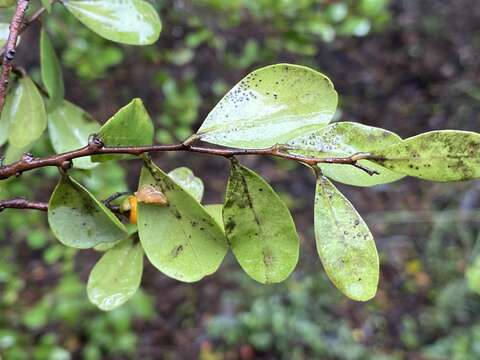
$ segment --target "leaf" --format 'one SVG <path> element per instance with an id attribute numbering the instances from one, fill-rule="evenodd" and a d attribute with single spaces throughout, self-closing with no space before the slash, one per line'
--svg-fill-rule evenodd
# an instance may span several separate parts
<path id="1" fill-rule="evenodd" d="M 149 185 L 157 188 L 165 194 L 168 200 L 168 205 L 162 206 L 152 204 L 138 203 L 138 230 L 140 239 L 145 252 L 151 263 L 166 275 L 181 281 L 190 282 L 197 281 L 217 270 L 226 254 L 228 247 L 225 237 L 219 225 L 196 200 L 185 190 L 167 175 L 152 163 L 148 163 L 142 170 L 139 187 Z"/>
<path id="2" fill-rule="evenodd" d="M 35 85 L 29 77 L 25 76 L 20 79 L 19 83 L 13 92 L 10 104 L 6 107 L 2 113 L 2 122 L 5 121 L 9 123 L 9 130 L 8 141 L 13 144 L 18 148 L 26 147 L 27 145 L 31 144 L 41 136 L 47 125 L 47 119 L 43 100 L 38 90 Z"/>
<path id="3" fill-rule="evenodd" d="M 224 232 L 223 217 L 222 213 L 223 211 L 223 204 L 207 204 L 209 205 L 204 205 L 204 207 L 207 212 L 218 224 L 222 229 Z"/>
<path id="4" fill-rule="evenodd" d="M 10 7 L 15 5 L 16 4 L 16 0 L 0 0 L 0 8 Z"/>
<path id="5" fill-rule="evenodd" d="M 475 179 L 480 177 L 480 134 L 472 132 L 451 130 L 442 130 L 429 132 L 406 139 L 401 142 L 373 152 L 373 156 L 377 158 L 373 161 L 396 172 L 428 180 L 445 182 Z"/>
<path id="6" fill-rule="evenodd" d="M 312 131 L 290 140 L 287 144 L 289 153 L 299 155 L 318 158 L 333 157 L 348 157 L 360 152 L 368 152 L 400 142 L 401 138 L 397 135 L 389 131 L 383 129 L 352 122 L 339 122 Z M 362 170 L 350 165 L 340 164 L 319 164 L 323 174 L 324 175 L 336 181 L 356 186 L 370 186 L 397 181 L 405 176 L 394 172 L 371 161 L 361 159 L 358 163 L 372 170 L 376 170 L 379 174 L 371 176 Z"/>
<path id="7" fill-rule="evenodd" d="M 123 107 L 102 126 L 98 134 L 105 146 L 111 147 L 142 146 L 152 145 L 153 141 L 154 129 L 152 121 L 141 99 L 133 99 L 130 103 Z M 128 155 L 96 155 L 91 158 L 96 162 L 101 162 L 113 160 L 136 158 Z"/>
<path id="8" fill-rule="evenodd" d="M 168 175 L 171 178 L 198 201 L 201 202 L 203 196 L 204 190 L 204 185 L 201 179 L 197 177 L 193 174 L 192 170 L 186 167 L 180 167 L 175 169 L 168 173 Z"/>
<path id="9" fill-rule="evenodd" d="M 474 292 L 478 294 L 480 294 L 480 256 L 478 256 L 474 259 L 473 264 L 472 264 L 467 268 L 466 273 L 467 283 L 468 281 L 468 287 Z"/>
<path id="10" fill-rule="evenodd" d="M 359 301 L 367 301 L 376 295 L 379 277 L 379 260 L 373 236 L 363 220 L 352 205 L 335 187 L 326 177 L 319 176 L 317 182 L 314 211 L 315 234 L 317 250 L 326 273 L 335 286 L 349 298 Z"/>
<path id="11" fill-rule="evenodd" d="M 50 200 L 48 208 L 48 219 L 50 227 L 56 238 L 66 246 L 82 249 L 91 248 L 99 244 L 114 242 L 127 238 L 127 232 L 125 226 L 101 203 L 85 188 L 69 176 L 63 175 L 55 189 Z"/>
<path id="12" fill-rule="evenodd" d="M 0 47 L 3 47 L 6 43 L 8 39 L 9 35 L 9 24 L 7 23 L 0 23 Z M 1 4 L 1 0 L 0 1 L 0 8 L 2 7 Z"/>
<path id="13" fill-rule="evenodd" d="M 90 115 L 80 108 L 73 104 L 64 100 L 53 111 L 48 114 L 48 127 L 50 139 L 53 147 L 56 153 L 62 153 L 83 147 L 88 144 L 89 135 L 97 132 L 100 126 Z M 74 167 L 82 169 L 91 169 L 99 164 L 92 163 L 89 156 L 72 160 Z"/>
<path id="14" fill-rule="evenodd" d="M 288 208 L 265 180 L 252 171 L 242 166 L 234 159 L 232 166 L 227 188 L 225 203 L 223 211 L 223 221 L 227 238 L 235 256 L 245 272 L 255 280 L 261 283 L 278 283 L 287 278 L 294 269 L 298 261 L 299 251 L 299 242 L 294 223 Z"/>
<path id="15" fill-rule="evenodd" d="M 278 64 L 265 67 L 252 72 L 231 89 L 209 114 L 196 134 L 201 140 L 220 145 L 242 148 L 264 148 L 283 143 L 296 136 L 322 125 L 326 125 L 331 121 L 337 106 L 338 96 L 330 80 L 324 75 L 306 67 L 287 64 Z"/>
<path id="16" fill-rule="evenodd" d="M 128 301 L 136 292 L 140 286 L 143 270 L 143 250 L 140 243 L 134 243 L 131 239 L 127 239 L 105 252 L 101 258 L 96 264 L 92 270 L 89 277 L 87 287 L 87 293 L 90 301 L 102 310 L 107 311 L 113 310 Z"/>
<path id="17" fill-rule="evenodd" d="M 42 80 L 49 95 L 50 101 L 53 107 L 59 103 L 64 97 L 64 88 L 62 68 L 48 35 L 45 30 L 42 30 L 40 39 L 41 69 Z"/>
<path id="18" fill-rule="evenodd" d="M 70 12 L 80 21 L 91 30 L 103 37 L 109 40 L 121 43 L 133 45 L 147 45 L 152 44 L 158 40 L 162 26 L 158 14 L 151 4 L 145 1 L 139 0 L 64 0 L 63 3 Z"/>
<path id="19" fill-rule="evenodd" d="M 29 152 L 33 146 L 33 144 L 28 144 L 27 146 L 19 148 L 11 144 L 8 144 L 7 148 L 4 155 L 4 163 L 6 164 L 10 164 L 21 159 L 23 155 Z"/>
<path id="20" fill-rule="evenodd" d="M 50 12 L 51 14 L 52 9 L 52 5 L 51 0 L 41 0 L 43 7 L 45 7 L 45 8 L 49 14 Z"/>

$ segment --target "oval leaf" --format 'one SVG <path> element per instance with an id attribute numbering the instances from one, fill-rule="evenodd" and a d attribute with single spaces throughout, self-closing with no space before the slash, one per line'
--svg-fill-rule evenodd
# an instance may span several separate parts
<path id="1" fill-rule="evenodd" d="M 8 140 L 18 148 L 25 147 L 32 143 L 40 137 L 44 131 L 47 125 L 47 118 L 43 100 L 37 88 L 33 82 L 27 75 L 19 79 L 19 83 L 12 93 L 13 97 L 9 106 L 1 114 L 7 118 L 2 120 L 10 123 Z"/>
<path id="2" fill-rule="evenodd" d="M 373 156 L 378 158 L 373 161 L 396 172 L 428 180 L 445 182 L 450 181 L 460 181 L 480 178 L 480 134 L 472 132 L 451 130 L 429 132 L 406 139 L 401 142 L 373 152 Z"/>
<path id="3" fill-rule="evenodd" d="M 157 188 L 165 194 L 168 200 L 168 205 L 164 206 L 142 203 L 138 203 L 138 230 L 140 239 L 145 252 L 151 263 L 167 276 L 186 282 L 193 282 L 215 272 L 220 265 L 227 251 L 228 247 L 224 234 L 217 223 L 198 202 L 190 194 L 152 163 L 147 163 L 148 168 L 142 169 L 139 187 L 149 185 Z"/>
<path id="4" fill-rule="evenodd" d="M 85 188 L 69 176 L 62 176 L 51 197 L 48 208 L 48 219 L 50 227 L 58 240 L 67 246 L 83 249 L 90 248 L 102 243 L 109 243 L 124 239 L 128 236 L 124 225 L 101 203 Z"/>
<path id="5" fill-rule="evenodd" d="M 287 278 L 294 269 L 298 261 L 299 251 L 299 242 L 294 223 L 288 208 L 267 182 L 254 172 L 242 166 L 234 159 L 232 166 L 227 188 L 225 203 L 223 211 L 223 221 L 227 238 L 235 256 L 245 272 L 255 280 L 261 283 L 278 283 Z"/>
<path id="6" fill-rule="evenodd" d="M 48 127 L 50 139 L 53 147 L 56 153 L 61 153 L 80 148 L 88 144 L 89 135 L 97 132 L 100 126 L 90 115 L 75 105 L 67 101 L 64 101 L 48 114 Z M 82 169 L 90 169 L 98 165 L 91 162 L 89 156 L 72 160 L 74 167 Z"/>
<path id="7" fill-rule="evenodd" d="M 62 2 L 72 14 L 86 26 L 99 35 L 109 40 L 121 43 L 133 45 L 146 45 L 151 44 L 157 41 L 159 37 L 161 29 L 161 23 L 158 15 L 152 5 L 145 1 L 138 0 L 65 0 Z"/>
<path id="8" fill-rule="evenodd" d="M 317 250 L 326 273 L 336 287 L 351 299 L 359 301 L 367 301 L 376 295 L 379 277 L 379 260 L 373 236 L 363 220 L 352 205 L 335 187 L 327 178 L 320 176 L 317 181 L 314 212 L 315 233 Z"/>
<path id="9" fill-rule="evenodd" d="M 315 130 L 290 140 L 287 144 L 288 152 L 292 154 L 300 155 L 318 158 L 333 157 L 347 157 L 359 152 L 370 152 L 400 142 L 401 138 L 397 135 L 389 131 L 379 128 L 351 122 L 338 122 Z M 405 176 L 394 172 L 371 161 L 361 159 L 358 163 L 372 170 L 376 170 L 379 174 L 371 176 L 364 171 L 353 166 L 342 164 L 319 164 L 323 174 L 324 175 L 336 181 L 356 186 L 370 186 L 397 181 Z"/>
<path id="10" fill-rule="evenodd" d="M 168 175 L 171 178 L 185 190 L 191 194 L 199 203 L 202 199 L 204 191 L 204 186 L 203 182 L 200 178 L 196 177 L 190 169 L 186 167 L 181 167 L 175 169 L 168 173 Z"/>
<path id="11" fill-rule="evenodd" d="M 140 243 L 133 244 L 132 238 L 121 242 L 113 248 L 107 250 L 91 271 L 88 281 L 87 288 L 87 293 L 90 301 L 102 310 L 107 311 L 113 310 L 126 302 L 133 296 L 140 286 L 143 270 L 143 250 Z"/>
<path id="12" fill-rule="evenodd" d="M 133 99 L 130 103 L 123 107 L 102 126 L 98 134 L 105 146 L 113 147 L 117 146 L 121 147 L 128 146 L 145 146 L 153 144 L 154 129 L 152 121 L 141 99 Z M 104 162 L 104 161 L 134 158 L 128 155 L 94 155 L 91 160 L 98 162 Z"/>
<path id="13" fill-rule="evenodd" d="M 58 104 L 64 97 L 64 90 L 63 75 L 61 66 L 51 42 L 45 30 L 42 30 L 40 39 L 41 69 L 42 80 L 49 95 L 52 107 Z"/>
<path id="14" fill-rule="evenodd" d="M 242 148 L 264 148 L 283 143 L 292 138 L 319 126 L 328 124 L 334 115 L 337 106 L 338 96 L 330 80 L 324 75 L 306 67 L 287 64 L 279 64 L 262 68 L 251 73 L 232 88 L 210 113 L 198 131 L 197 135 L 201 140 L 220 145 Z"/>

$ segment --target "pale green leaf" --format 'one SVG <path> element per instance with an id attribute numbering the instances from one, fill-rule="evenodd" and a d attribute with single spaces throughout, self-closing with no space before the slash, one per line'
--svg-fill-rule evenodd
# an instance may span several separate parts
<path id="1" fill-rule="evenodd" d="M 33 144 L 28 144 L 27 146 L 23 147 L 17 147 L 12 144 L 8 144 L 4 156 L 4 163 L 6 164 L 10 164 L 21 159 L 23 155 L 29 152 L 33 146 Z"/>
<path id="2" fill-rule="evenodd" d="M 136 146 L 147 146 L 153 144 L 154 127 L 151 119 L 141 99 L 133 99 L 130 103 L 123 107 L 102 126 L 98 134 L 105 146 L 112 147 L 121 146 L 119 147 Z M 92 161 L 100 162 L 112 160 L 126 159 L 133 158 L 128 155 L 96 155 L 92 157 Z"/>
<path id="3" fill-rule="evenodd" d="M 43 100 L 38 90 L 32 80 L 27 76 L 20 78 L 19 83 L 12 93 L 13 98 L 9 106 L 2 113 L 2 122 L 5 121 L 9 123 L 9 130 L 8 141 L 16 147 L 21 148 L 31 144 L 41 136 L 47 125 L 47 117 Z"/>
<path id="4" fill-rule="evenodd" d="M 102 310 L 109 311 L 114 309 L 122 305 L 130 299 L 136 292 L 140 286 L 143 270 L 143 250 L 140 243 L 134 243 L 132 239 L 128 239 L 121 242 L 112 248 L 107 250 L 91 271 L 88 281 L 87 288 L 87 293 L 90 301 Z"/>
<path id="5" fill-rule="evenodd" d="M 223 217 L 223 204 L 209 204 L 204 206 L 205 209 L 209 214 L 219 225 L 222 229 L 224 232 Z"/>
<path id="6" fill-rule="evenodd" d="M 269 147 L 278 143 L 284 143 L 290 139 L 321 125 L 326 125 L 331 121 L 337 106 L 338 97 L 331 81 L 324 75 L 306 67 L 287 64 L 278 64 L 259 69 L 251 73 L 232 88 L 210 113 L 196 134 L 201 140 L 216 144 L 240 148 L 262 148 Z"/>
<path id="7" fill-rule="evenodd" d="M 63 101 L 53 111 L 48 114 L 48 122 L 49 136 L 53 147 L 56 153 L 62 153 L 86 146 L 88 142 L 89 135 L 96 133 L 100 126 L 90 115 L 80 108 L 73 104 L 67 101 Z M 90 169 L 98 165 L 90 160 L 89 156 L 72 160 L 74 167 L 82 169 Z"/>
<path id="8" fill-rule="evenodd" d="M 175 169 L 168 173 L 171 178 L 198 201 L 201 202 L 203 196 L 204 190 L 204 185 L 201 179 L 197 177 L 193 174 L 192 170 L 186 167 L 181 167 Z"/>
<path id="9" fill-rule="evenodd" d="M 241 165 L 233 159 L 227 190 L 223 214 L 223 221 L 227 238 L 235 256 L 245 272 L 255 280 L 261 283 L 277 283 L 286 279 L 294 269 L 298 261 L 299 251 L 299 242 L 294 223 L 288 208 L 267 182 L 257 174 Z"/>
<path id="10" fill-rule="evenodd" d="M 158 40 L 162 26 L 158 15 L 153 6 L 146 1 L 138 0 L 63 0 L 63 3 L 72 14 L 86 26 L 91 30 L 103 37 L 112 41 L 133 45 L 146 45 L 154 43 Z"/>
<path id="11" fill-rule="evenodd" d="M 40 39 L 40 49 L 41 71 L 42 79 L 49 96 L 49 101 L 53 109 L 64 97 L 64 88 L 62 68 L 48 35 L 45 30 L 42 29 Z"/>
<path id="12" fill-rule="evenodd" d="M 52 7 L 52 5 L 51 0 L 41 0 L 43 6 L 44 6 L 48 13 L 51 13 Z"/>
<path id="13" fill-rule="evenodd" d="M 215 272 L 220 265 L 227 251 L 228 247 L 225 237 L 219 225 L 191 195 L 156 166 L 147 162 L 148 169 L 143 167 L 139 187 L 146 185 L 152 186 L 162 192 L 168 200 L 168 205 L 162 206 L 155 204 L 138 203 L 138 230 L 140 239 L 145 252 L 151 263 L 167 276 L 186 282 L 193 282 Z"/>
<path id="14" fill-rule="evenodd" d="M 470 289 L 478 294 L 480 294 L 480 256 L 477 256 L 472 264 L 467 268 L 466 273 L 467 282 Z"/>
<path id="15" fill-rule="evenodd" d="M 0 8 L 10 7 L 15 5 L 18 2 L 15 0 L 0 0 Z"/>
<path id="16" fill-rule="evenodd" d="M 0 47 L 3 47 L 7 41 L 8 40 L 9 32 L 9 24 L 7 23 L 0 23 Z M 1 4 L 0 2 L 0 7 L 2 7 Z"/>
<path id="17" fill-rule="evenodd" d="M 357 123 L 349 122 L 338 122 L 302 135 L 291 140 L 287 143 L 288 153 L 318 158 L 337 157 L 348 157 L 360 152 L 369 152 L 400 142 L 401 138 L 397 135 L 389 131 L 380 128 L 372 127 Z M 356 186 L 370 186 L 397 181 L 405 176 L 394 172 L 371 161 L 365 160 L 361 160 L 357 163 L 372 170 L 376 170 L 379 174 L 371 176 L 362 170 L 350 165 L 340 164 L 319 164 L 324 175 L 336 181 Z"/>
<path id="18" fill-rule="evenodd" d="M 374 161 L 396 172 L 428 180 L 445 182 L 450 181 L 460 181 L 480 178 L 480 134 L 472 132 L 451 130 L 443 130 L 429 132 L 406 139 L 401 142 L 373 152 L 373 156 L 377 158 Z"/>
<path id="19" fill-rule="evenodd" d="M 363 220 L 352 205 L 335 187 L 327 178 L 320 176 L 317 180 L 314 213 L 315 233 L 317 250 L 327 275 L 336 287 L 351 299 L 359 301 L 367 301 L 376 295 L 379 277 L 379 260 L 373 236 Z"/>
<path id="20" fill-rule="evenodd" d="M 68 246 L 82 249 L 91 248 L 99 244 L 114 242 L 127 238 L 128 235 L 125 226 L 115 217 L 113 213 L 100 202 L 85 188 L 69 176 L 63 175 L 60 180 L 53 193 L 49 202 L 48 211 L 48 219 L 50 227 L 53 233 L 59 241 Z"/>

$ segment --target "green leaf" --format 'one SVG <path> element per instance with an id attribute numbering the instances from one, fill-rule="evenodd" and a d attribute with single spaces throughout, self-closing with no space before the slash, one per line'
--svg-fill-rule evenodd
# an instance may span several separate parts
<path id="1" fill-rule="evenodd" d="M 44 6 L 48 13 L 51 13 L 52 9 L 52 7 L 51 0 L 41 0 L 43 6 Z"/>
<path id="2" fill-rule="evenodd" d="M 99 35 L 109 40 L 132 45 L 147 45 L 152 44 L 158 40 L 162 26 L 158 14 L 151 4 L 145 1 L 139 0 L 91 0 L 87 1 L 81 0 L 64 0 L 63 3 L 72 14 L 86 26 Z"/>
<path id="3" fill-rule="evenodd" d="M 478 294 L 480 294 L 480 256 L 477 256 L 474 261 L 473 264 L 468 267 L 466 271 L 466 276 L 469 288 L 473 291 Z"/>
<path id="4" fill-rule="evenodd" d="M 7 41 L 8 40 L 9 32 L 9 24 L 7 23 L 0 23 L 0 47 L 3 47 Z M 0 7 L 2 7 L 1 5 L 1 1 L 0 3 Z"/>
<path id="5" fill-rule="evenodd" d="M 0 8 L 10 7 L 15 5 L 16 4 L 16 0 L 0 0 Z"/>
<path id="6" fill-rule="evenodd" d="M 152 163 L 146 163 L 147 168 L 143 167 L 139 187 L 146 185 L 153 186 L 163 193 L 169 201 L 165 207 L 153 204 L 138 203 L 138 230 L 140 239 L 145 252 L 151 263 L 167 276 L 186 282 L 193 282 L 215 272 L 220 265 L 227 251 L 228 247 L 225 237 L 219 225 L 196 200 L 185 190 L 167 175 Z"/>
<path id="7" fill-rule="evenodd" d="M 55 189 L 50 200 L 48 210 L 48 219 L 51 230 L 59 241 L 68 246 L 82 249 L 91 248 L 99 244 L 114 242 L 127 238 L 127 231 L 124 225 L 115 217 L 113 213 L 100 202 L 85 188 L 69 176 L 63 175 Z"/>
<path id="8" fill-rule="evenodd" d="M 123 107 L 102 126 L 98 134 L 105 146 L 111 147 L 142 146 L 147 146 L 153 144 L 154 129 L 152 121 L 141 99 L 133 99 L 130 103 Z M 128 155 L 95 155 L 91 159 L 96 162 L 102 162 L 112 160 L 135 158 Z"/>
<path id="9" fill-rule="evenodd" d="M 209 205 L 204 205 L 204 207 L 207 212 L 218 224 L 222 229 L 224 232 L 223 217 L 223 204 L 207 204 Z"/>
<path id="10" fill-rule="evenodd" d="M 27 76 L 20 78 L 19 83 L 13 92 L 11 102 L 7 105 L 2 113 L 2 122 L 6 121 L 10 124 L 9 129 L 8 141 L 16 147 L 21 148 L 33 143 L 42 135 L 47 125 L 47 118 L 43 100 L 38 90 L 32 80 Z"/>
<path id="11" fill-rule="evenodd" d="M 320 176 L 317 180 L 314 213 L 315 233 L 317 250 L 328 277 L 338 289 L 351 299 L 359 301 L 367 301 L 376 295 L 379 277 L 379 260 L 373 236 L 363 220 L 352 205 L 335 187 L 327 178 Z"/>
<path id="12" fill-rule="evenodd" d="M 192 170 L 186 167 L 181 167 L 175 169 L 168 173 L 171 178 L 198 201 L 201 202 L 203 196 L 204 190 L 204 185 L 201 179 L 197 177 L 193 174 Z"/>
<path id="13" fill-rule="evenodd" d="M 50 101 L 53 107 L 59 103 L 64 97 L 64 88 L 62 68 L 48 35 L 45 30 L 41 30 L 40 47 L 41 70 L 42 80 L 49 95 Z"/>
<path id="14" fill-rule="evenodd" d="M 80 108 L 73 104 L 67 101 L 63 101 L 53 111 L 48 114 L 48 126 L 50 139 L 53 147 L 56 153 L 61 153 L 80 148 L 87 145 L 88 141 L 89 135 L 97 132 L 100 126 L 90 115 Z M 72 160 L 74 167 L 82 169 L 90 169 L 98 165 L 90 160 L 89 156 Z"/>
<path id="15" fill-rule="evenodd" d="M 287 64 L 278 64 L 259 69 L 251 73 L 232 88 L 210 113 L 196 134 L 201 140 L 220 145 L 242 148 L 263 148 L 285 143 L 286 141 L 321 125 L 326 125 L 331 121 L 337 106 L 338 97 L 331 81 L 324 75 L 306 67 Z"/>
<path id="16" fill-rule="evenodd" d="M 401 142 L 373 152 L 373 156 L 378 158 L 373 161 L 396 172 L 428 180 L 445 182 L 450 181 L 460 181 L 480 178 L 480 134 L 473 132 L 450 130 L 428 132 L 406 139 Z"/>
<path id="17" fill-rule="evenodd" d="M 30 151 L 31 147 L 32 148 L 33 144 L 28 144 L 27 146 L 23 147 L 17 147 L 12 144 L 8 144 L 7 148 L 4 155 L 4 164 L 8 164 L 12 163 L 21 159 L 23 155 Z"/>
<path id="18" fill-rule="evenodd" d="M 223 221 L 227 238 L 235 256 L 245 272 L 255 280 L 261 283 L 278 283 L 287 278 L 294 269 L 298 261 L 299 251 L 299 242 L 294 223 L 288 208 L 267 182 L 254 172 L 240 165 L 237 161 L 233 159 L 227 190 L 223 214 Z"/>
<path id="19" fill-rule="evenodd" d="M 299 155 L 318 158 L 333 157 L 347 157 L 359 152 L 369 152 L 400 142 L 401 138 L 397 135 L 389 131 L 379 128 L 373 127 L 351 122 L 338 122 L 302 135 L 291 140 L 287 144 L 289 153 Z M 362 170 L 350 165 L 340 164 L 319 164 L 323 174 L 328 177 L 336 181 L 356 186 L 370 186 L 397 181 L 405 176 L 394 172 L 371 161 L 361 159 L 358 163 L 372 170 L 375 170 L 380 174 L 371 176 Z"/>
<path id="20" fill-rule="evenodd" d="M 143 270 L 143 250 L 140 243 L 134 243 L 131 239 L 127 239 L 105 252 L 101 258 L 96 264 L 92 270 L 89 277 L 87 287 L 87 293 L 90 301 L 102 310 L 107 311 L 113 310 L 128 301 L 136 292 L 140 286 Z"/>

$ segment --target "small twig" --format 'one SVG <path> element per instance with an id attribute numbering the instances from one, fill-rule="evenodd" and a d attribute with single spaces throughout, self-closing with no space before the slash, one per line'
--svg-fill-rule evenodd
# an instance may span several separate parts
<path id="1" fill-rule="evenodd" d="M 122 192 L 117 192 L 113 194 L 101 202 L 112 211 L 115 212 L 121 212 L 120 206 L 110 204 L 112 203 L 112 202 L 121 197 L 126 195 L 130 195 L 133 193 L 129 191 L 126 191 Z"/>
<path id="2" fill-rule="evenodd" d="M 29 201 L 23 198 L 15 198 L 11 199 L 5 200 L 0 200 L 0 212 L 1 212 L 6 209 L 30 209 L 42 211 L 47 211 L 48 209 L 48 203 L 34 202 Z"/>

